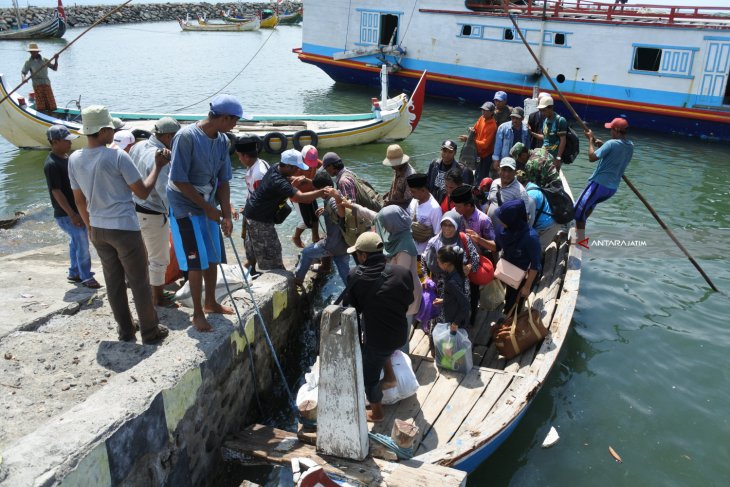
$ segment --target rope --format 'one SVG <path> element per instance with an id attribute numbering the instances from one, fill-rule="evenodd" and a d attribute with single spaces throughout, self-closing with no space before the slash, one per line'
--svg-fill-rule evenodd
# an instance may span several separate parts
<path id="1" fill-rule="evenodd" d="M 173 110 L 173 112 L 179 112 L 187 109 L 197 105 L 207 100 L 220 93 L 227 87 L 237 79 L 261 51 L 276 30 L 277 29 L 271 29 L 271 33 L 269 35 L 254 54 L 238 73 L 229 81 L 218 90 L 210 95 L 196 102 L 191 104 L 184 107 Z"/>
<path id="2" fill-rule="evenodd" d="M 379 443 L 395 453 L 399 459 L 403 460 L 407 460 L 413 458 L 413 448 L 404 448 L 400 447 L 395 443 L 393 439 L 388 436 L 379 433 L 375 433 L 369 432 L 368 435 L 370 439 Z"/>
<path id="3" fill-rule="evenodd" d="M 254 305 L 255 312 L 259 319 L 260 324 L 266 340 L 272 354 L 273 359 L 280 375 L 284 387 L 287 393 L 290 405 L 296 417 L 299 418 L 299 412 L 288 384 L 286 378 L 272 342 L 269 335 L 265 322 L 253 292 L 246 273 L 242 264 L 232 237 L 229 235 L 228 237 L 235 256 L 244 278 L 245 287 L 249 294 Z"/>
<path id="4" fill-rule="evenodd" d="M 409 17 L 409 20 L 403 35 L 398 43 L 399 48 L 400 47 L 405 38 L 410 26 L 416 6 L 418 2 L 418 0 L 414 0 L 413 8 Z"/>

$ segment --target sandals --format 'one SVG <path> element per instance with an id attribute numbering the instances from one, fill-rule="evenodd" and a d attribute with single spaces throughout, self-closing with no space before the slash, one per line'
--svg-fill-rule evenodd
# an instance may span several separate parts
<path id="1" fill-rule="evenodd" d="M 156 344 L 160 342 L 166 338 L 169 334 L 169 329 L 162 325 L 158 325 L 157 329 L 155 333 L 152 337 L 142 339 L 142 344 Z"/>
<path id="2" fill-rule="evenodd" d="M 93 277 L 81 283 L 84 287 L 86 287 L 90 289 L 98 289 L 102 287 L 100 283 L 98 283 Z"/>
<path id="3" fill-rule="evenodd" d="M 81 280 L 80 276 L 76 275 L 77 276 L 68 276 L 67 278 L 67 282 L 72 283 L 80 283 L 81 281 Z"/>

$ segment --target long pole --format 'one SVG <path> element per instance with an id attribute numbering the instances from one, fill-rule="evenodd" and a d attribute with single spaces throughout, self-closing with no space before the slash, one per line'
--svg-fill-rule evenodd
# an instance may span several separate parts
<path id="1" fill-rule="evenodd" d="M 107 13 L 101 17 L 86 29 L 47 61 L 39 68 L 35 71 L 31 72 L 30 75 L 12 90 L 7 93 L 0 101 L 1 104 L 26 83 L 31 79 L 33 75 L 50 64 L 54 58 L 56 58 L 76 42 L 88 32 L 99 24 L 108 17 L 130 3 L 133 0 L 128 0 Z"/>
<path id="2" fill-rule="evenodd" d="M 712 290 L 719 292 L 719 290 L 695 259 L 667 226 L 651 205 L 624 174 L 622 178 L 630 189 L 635 193 L 661 227 L 684 254 L 705 280 Z M 547 71 L 543 66 L 526 40 L 514 17 L 509 11 L 505 0 L 503 0 L 503 6 L 506 13 L 525 46 L 537 64 L 541 72 L 550 83 L 559 96 L 563 103 L 586 132 L 590 130 L 574 109 L 570 103 L 557 86 Z"/>

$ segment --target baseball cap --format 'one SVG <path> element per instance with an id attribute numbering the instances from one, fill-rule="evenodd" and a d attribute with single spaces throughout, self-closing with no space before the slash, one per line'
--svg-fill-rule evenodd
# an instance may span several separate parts
<path id="1" fill-rule="evenodd" d="M 554 106 L 554 101 L 552 97 L 550 96 L 546 96 L 542 98 L 540 98 L 537 108 L 541 109 Z"/>
<path id="2" fill-rule="evenodd" d="M 446 140 L 442 143 L 441 148 L 445 148 L 451 151 L 456 151 L 457 149 L 457 145 L 454 141 L 450 140 Z"/>
<path id="3" fill-rule="evenodd" d="M 127 130 L 119 130 L 114 135 L 114 143 L 119 149 L 124 150 L 129 146 L 135 143 L 135 138 L 131 131 Z"/>
<path id="4" fill-rule="evenodd" d="M 163 117 L 155 122 L 153 130 L 154 134 L 165 134 L 176 133 L 181 127 L 179 123 L 175 119 L 171 117 Z"/>
<path id="5" fill-rule="evenodd" d="M 239 101 L 234 97 L 226 94 L 218 95 L 211 100 L 210 105 L 210 111 L 216 115 L 221 115 L 234 116 L 239 118 L 251 118 L 244 116 L 243 108 Z"/>
<path id="6" fill-rule="evenodd" d="M 79 136 L 71 133 L 68 128 L 62 125 L 54 125 L 49 127 L 46 134 L 49 142 L 56 140 L 62 140 L 71 141 L 77 139 Z"/>
<path id="7" fill-rule="evenodd" d="M 310 168 L 316 168 L 319 164 L 318 153 L 317 148 L 311 145 L 307 145 L 302 148 L 301 152 L 303 159 L 304 163 Z"/>
<path id="8" fill-rule="evenodd" d="M 492 178 L 487 177 L 482 179 L 479 185 L 479 189 L 483 191 L 486 191 L 490 189 L 493 182 Z"/>
<path id="9" fill-rule="evenodd" d="M 338 154 L 334 152 L 328 152 L 323 156 L 322 160 L 323 164 L 323 168 L 342 162 L 342 160 Z"/>
<path id="10" fill-rule="evenodd" d="M 281 155 L 281 164 L 289 165 L 294 166 L 300 169 L 305 170 L 310 169 L 303 161 L 302 157 L 301 152 L 295 149 L 290 149 L 285 151 Z"/>
<path id="11" fill-rule="evenodd" d="M 358 236 L 355 244 L 347 249 L 347 253 L 351 254 L 358 251 L 369 253 L 374 253 L 382 250 L 383 246 L 382 240 L 378 234 L 372 231 L 368 231 Z"/>
<path id="12" fill-rule="evenodd" d="M 483 110 L 487 110 L 493 112 L 494 112 L 496 108 L 493 102 L 489 101 L 487 102 L 485 102 L 480 108 Z"/>
<path id="13" fill-rule="evenodd" d="M 510 157 L 504 157 L 500 162 L 500 168 L 505 167 L 511 168 L 512 170 L 516 170 L 516 160 Z"/>
<path id="14" fill-rule="evenodd" d="M 615 118 L 611 121 L 611 122 L 603 124 L 605 128 L 610 129 L 615 128 L 619 130 L 624 130 L 628 128 L 628 123 L 624 118 L 619 117 Z"/>
<path id="15" fill-rule="evenodd" d="M 512 117 L 516 117 L 522 119 L 524 118 L 524 110 L 520 107 L 514 107 L 511 112 L 510 116 Z"/>
<path id="16" fill-rule="evenodd" d="M 507 96 L 506 92 L 502 91 L 497 91 L 499 92 L 496 92 L 493 99 L 495 100 L 502 101 L 507 101 Z"/>

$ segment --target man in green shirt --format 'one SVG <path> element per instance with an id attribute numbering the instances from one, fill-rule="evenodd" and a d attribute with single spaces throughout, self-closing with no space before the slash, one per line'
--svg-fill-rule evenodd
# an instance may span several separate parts
<path id="1" fill-rule="evenodd" d="M 30 53 L 30 57 L 25 63 L 21 72 L 24 81 L 31 76 L 33 88 L 35 95 L 35 109 L 46 114 L 51 114 L 57 107 L 55 99 L 48 74 L 48 67 L 55 71 L 58 69 L 58 54 L 52 58 L 52 62 L 48 63 L 49 59 L 43 58 L 40 54 L 40 49 L 36 43 L 29 43 L 28 50 Z"/>
<path id="2" fill-rule="evenodd" d="M 543 141 L 542 147 L 546 149 L 554 158 L 554 168 L 559 171 L 562 161 L 562 156 L 566 147 L 568 127 L 567 120 L 554 112 L 554 101 L 552 97 L 547 96 L 541 98 L 537 107 L 545 119 L 542 129 L 542 133 L 532 133 L 531 136 Z"/>

